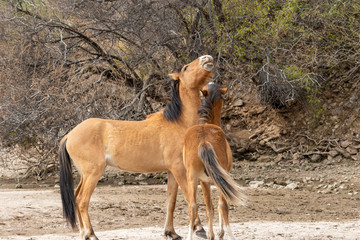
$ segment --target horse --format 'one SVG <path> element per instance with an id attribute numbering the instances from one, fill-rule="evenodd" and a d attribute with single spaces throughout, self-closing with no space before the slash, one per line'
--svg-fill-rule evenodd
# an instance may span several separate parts
<path id="1" fill-rule="evenodd" d="M 200 90 L 213 76 L 212 70 L 214 65 L 212 56 L 204 55 L 190 63 L 183 66 L 180 71 L 168 74 L 173 80 L 171 101 L 167 104 L 164 110 L 150 115 L 143 121 L 127 121 L 92 118 L 85 120 L 73 128 L 60 142 L 59 154 L 60 170 L 60 188 L 64 217 L 74 230 L 77 230 L 76 219 L 78 219 L 81 239 L 97 240 L 88 213 L 90 198 L 107 165 L 115 167 L 128 172 L 146 173 L 164 171 L 168 172 L 167 193 L 167 210 L 164 235 L 173 239 L 182 239 L 174 230 L 173 221 L 173 215 L 179 185 L 186 197 L 187 195 L 186 171 L 184 167 L 182 155 L 184 136 L 187 129 L 196 124 L 199 117 L 198 110 L 201 104 Z M 71 160 L 78 169 L 81 176 L 79 183 L 74 193 Z M 206 235 L 197 217 L 197 225 L 200 237 Z"/>
<path id="2" fill-rule="evenodd" d="M 223 101 L 222 96 L 227 92 L 227 88 L 220 88 L 218 84 L 210 83 L 201 90 L 204 97 L 199 112 L 200 116 L 198 125 L 190 127 L 185 134 L 184 141 L 183 157 L 184 163 L 187 173 L 188 191 L 189 215 L 190 223 L 189 225 L 188 240 L 192 240 L 193 233 L 195 225 L 195 221 L 198 216 L 198 210 L 196 202 L 196 193 L 199 180 L 202 188 L 206 206 L 206 213 L 209 228 L 208 233 L 208 239 L 215 239 L 213 228 L 214 209 L 211 201 L 210 182 L 213 182 L 219 191 L 219 198 L 218 207 L 220 227 L 219 238 L 223 240 L 224 234 L 224 224 L 226 233 L 230 239 L 234 239 L 229 224 L 229 209 L 227 200 L 238 205 L 245 204 L 246 198 L 235 181 L 230 177 L 229 172 L 232 166 L 232 154 L 224 132 L 220 127 L 221 121 L 221 113 Z"/>

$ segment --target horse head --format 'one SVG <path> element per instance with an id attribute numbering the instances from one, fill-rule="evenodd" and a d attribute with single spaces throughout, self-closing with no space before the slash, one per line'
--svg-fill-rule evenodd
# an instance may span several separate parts
<path id="1" fill-rule="evenodd" d="M 199 112 L 200 116 L 199 123 L 201 124 L 208 123 L 215 124 L 219 126 L 220 126 L 221 118 L 221 113 L 223 102 L 223 97 L 226 93 L 227 92 L 227 88 L 222 88 L 217 84 L 210 82 L 200 90 L 203 98 L 202 101 L 201 106 L 198 112 Z"/>
<path id="2" fill-rule="evenodd" d="M 210 80 L 213 75 L 212 71 L 214 66 L 213 58 L 209 55 L 205 55 L 200 57 L 192 62 L 183 66 L 179 72 L 169 74 L 173 79 L 179 81 L 181 85 L 185 86 L 186 88 L 197 89 L 201 88 Z"/>

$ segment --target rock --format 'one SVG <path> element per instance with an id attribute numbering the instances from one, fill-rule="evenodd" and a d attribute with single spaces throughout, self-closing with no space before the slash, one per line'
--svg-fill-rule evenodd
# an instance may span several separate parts
<path id="1" fill-rule="evenodd" d="M 328 194 L 332 193 L 332 190 L 328 188 L 320 192 L 323 194 Z"/>
<path id="2" fill-rule="evenodd" d="M 352 155 L 356 155 L 358 153 L 357 149 L 351 147 L 347 147 L 346 150 L 346 151 Z"/>
<path id="3" fill-rule="evenodd" d="M 293 182 L 288 184 L 287 184 L 285 188 L 287 189 L 291 189 L 292 190 L 297 189 L 299 187 L 298 183 Z"/>
<path id="4" fill-rule="evenodd" d="M 249 187 L 253 188 L 257 188 L 265 186 L 264 185 L 264 181 L 250 181 L 249 183 Z"/>
<path id="5" fill-rule="evenodd" d="M 264 162 L 271 162 L 273 159 L 273 157 L 268 155 L 261 155 L 257 160 L 257 161 Z"/>
<path id="6" fill-rule="evenodd" d="M 147 176 L 144 174 L 140 174 L 134 178 L 136 179 L 134 180 L 138 181 L 142 181 L 147 179 Z"/>
<path id="7" fill-rule="evenodd" d="M 249 149 L 245 148 L 239 148 L 235 150 L 237 151 L 235 152 L 240 153 L 244 153 Z"/>
<path id="8" fill-rule="evenodd" d="M 352 156 L 350 157 L 355 161 L 360 161 L 360 153 L 357 154 Z"/>
<path id="9" fill-rule="evenodd" d="M 285 135 L 288 134 L 288 130 L 286 129 L 282 129 L 280 133 L 281 135 Z"/>
<path id="10" fill-rule="evenodd" d="M 156 179 L 164 179 L 164 174 L 161 172 L 157 174 L 153 177 Z"/>
<path id="11" fill-rule="evenodd" d="M 284 186 L 276 184 L 274 184 L 273 183 L 272 188 L 277 189 L 283 189 L 284 187 Z"/>
<path id="12" fill-rule="evenodd" d="M 310 177 L 307 177 L 303 178 L 302 182 L 303 180 L 303 183 L 309 183 L 313 182 L 312 178 Z"/>
<path id="13" fill-rule="evenodd" d="M 318 154 L 314 154 L 310 156 L 311 162 L 314 162 L 315 163 L 320 161 L 321 159 L 321 155 Z"/>
<path id="14" fill-rule="evenodd" d="M 345 158 L 350 158 L 351 155 L 345 150 L 340 148 L 336 148 L 336 150 L 342 154 Z"/>
<path id="15" fill-rule="evenodd" d="M 244 103 L 242 99 L 237 99 L 232 105 L 236 107 L 240 107 L 244 105 Z"/>
<path id="16" fill-rule="evenodd" d="M 18 183 L 19 184 L 16 184 L 15 188 L 18 189 L 22 189 L 23 188 L 22 184 Z"/>
<path id="17" fill-rule="evenodd" d="M 254 132 L 251 136 L 248 137 L 251 139 L 258 137 L 265 131 L 264 129 L 260 129 L 256 131 L 255 130 L 255 134 Z"/>
<path id="18" fill-rule="evenodd" d="M 339 186 L 340 191 L 341 190 L 345 190 L 349 188 L 345 185 L 343 184 Z"/>
<path id="19" fill-rule="evenodd" d="M 332 158 L 336 157 L 339 153 L 339 152 L 335 150 L 331 150 L 330 152 L 329 150 L 329 156 L 333 157 Z"/>
<path id="20" fill-rule="evenodd" d="M 283 159 L 283 155 L 282 154 L 278 154 L 276 158 L 275 157 L 275 162 L 278 162 L 282 160 Z"/>
<path id="21" fill-rule="evenodd" d="M 108 180 L 109 179 L 105 176 L 101 176 L 99 180 L 99 182 L 104 182 Z"/>
<path id="22" fill-rule="evenodd" d="M 349 140 L 344 140 L 346 141 L 342 141 L 341 140 L 340 145 L 342 148 L 346 148 L 352 144 L 353 143 Z"/>
<path id="23" fill-rule="evenodd" d="M 242 130 L 238 131 L 234 131 L 228 134 L 229 138 L 233 141 L 230 142 L 234 142 L 237 144 L 235 144 L 238 149 L 244 149 L 241 151 L 247 151 L 249 147 L 250 143 L 250 138 L 249 140 L 250 134 L 251 133 L 247 130 Z"/>
<path id="24" fill-rule="evenodd" d="M 286 181 L 285 181 L 281 179 L 275 179 L 274 182 L 275 184 L 285 186 L 287 185 Z"/>
<path id="25" fill-rule="evenodd" d="M 299 153 L 295 153 L 294 155 L 293 153 L 293 159 L 296 160 L 301 160 L 303 157 L 303 155 Z"/>

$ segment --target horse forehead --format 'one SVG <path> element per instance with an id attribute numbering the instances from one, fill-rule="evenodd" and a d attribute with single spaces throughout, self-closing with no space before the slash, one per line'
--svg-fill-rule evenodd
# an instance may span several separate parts
<path id="1" fill-rule="evenodd" d="M 194 67 L 195 66 L 200 66 L 198 67 L 202 66 L 200 64 L 200 58 L 198 58 L 196 59 L 187 65 Z"/>

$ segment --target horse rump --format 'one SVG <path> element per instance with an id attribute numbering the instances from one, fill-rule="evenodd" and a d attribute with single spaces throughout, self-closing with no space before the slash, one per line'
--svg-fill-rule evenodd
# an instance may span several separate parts
<path id="1" fill-rule="evenodd" d="M 212 145 L 208 142 L 200 143 L 198 150 L 198 154 L 204 165 L 207 175 L 212 179 L 214 183 L 217 187 L 228 200 L 234 204 L 239 205 L 245 205 L 246 201 L 246 196 L 242 193 L 238 184 L 234 181 L 226 170 L 222 168 L 218 162 L 216 153 Z"/>
<path id="2" fill-rule="evenodd" d="M 67 151 L 66 146 L 66 139 L 60 146 L 59 154 L 60 172 L 60 190 L 62 202 L 63 211 L 63 215 L 66 220 L 71 226 L 74 229 L 76 229 L 76 205 L 73 186 L 73 181 L 72 170 L 71 159 Z"/>

